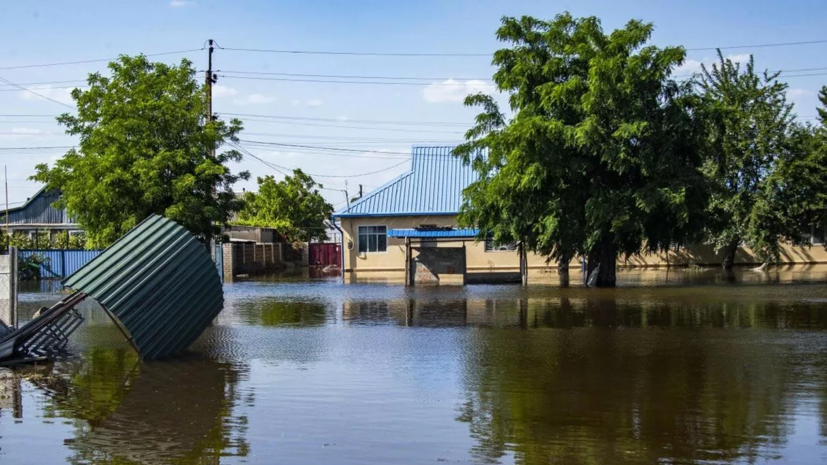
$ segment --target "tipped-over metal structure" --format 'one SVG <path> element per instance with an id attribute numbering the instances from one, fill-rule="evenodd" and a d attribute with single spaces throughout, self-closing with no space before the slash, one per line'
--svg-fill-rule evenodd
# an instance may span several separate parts
<path id="1" fill-rule="evenodd" d="M 202 333 L 223 308 L 223 295 L 221 282 L 208 252 L 204 245 L 177 223 L 156 215 L 152 215 L 130 231 L 95 258 L 65 280 L 64 285 L 76 292 L 22 327 L 0 339 L 0 363 L 5 359 L 33 357 L 39 355 L 31 352 L 26 342 L 35 337 L 41 340 L 43 331 L 63 335 L 49 329 L 56 322 L 67 325 L 63 317 L 87 296 L 95 299 L 113 319 L 144 360 L 158 359 L 173 355 L 189 347 Z M 65 326 L 73 330 L 77 325 Z"/>

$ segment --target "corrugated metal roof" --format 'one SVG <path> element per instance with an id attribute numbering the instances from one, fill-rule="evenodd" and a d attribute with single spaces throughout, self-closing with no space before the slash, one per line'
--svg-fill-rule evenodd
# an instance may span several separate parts
<path id="1" fill-rule="evenodd" d="M 117 318 L 131 335 L 143 359 L 155 359 L 178 353 L 192 344 L 223 308 L 223 294 L 220 279 L 205 246 L 180 225 L 163 217 L 152 215 L 113 244 L 97 257 L 63 281 L 66 286 L 94 298 Z"/>
<path id="2" fill-rule="evenodd" d="M 464 165 L 460 159 L 452 155 L 453 147 L 414 147 L 412 151 L 412 164 L 411 171 L 402 175 L 353 203 L 349 207 L 335 213 L 333 217 L 388 216 L 413 215 L 452 215 L 459 212 L 462 201 L 462 191 L 478 177 L 471 166 Z"/>
<path id="3" fill-rule="evenodd" d="M 406 229 L 392 229 L 388 231 L 388 237 L 407 238 L 472 238 L 477 236 L 480 231 L 477 229 L 462 229 L 440 230 L 428 230 Z"/>
<path id="4" fill-rule="evenodd" d="M 39 190 L 35 195 L 27 200 L 23 205 L 9 209 L 9 221 L 10 225 L 37 225 L 42 227 L 44 225 L 75 225 L 74 219 L 69 217 L 65 209 L 59 209 L 52 206 L 60 197 L 60 191 L 56 190 L 48 190 L 44 187 Z M 5 211 L 0 209 L 0 223 L 5 224 Z"/>

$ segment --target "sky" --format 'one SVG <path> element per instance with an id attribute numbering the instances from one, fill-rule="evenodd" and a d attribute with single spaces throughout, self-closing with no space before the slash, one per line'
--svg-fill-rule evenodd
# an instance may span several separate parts
<path id="1" fill-rule="evenodd" d="M 606 33 L 636 18 L 656 25 L 651 42 L 660 46 L 681 45 L 689 49 L 685 65 L 675 73 L 691 73 L 715 59 L 715 51 L 691 49 L 827 40 L 822 18 L 827 17 L 827 1 L 716 1 L 606 0 L 554 1 L 408 0 L 389 1 L 145 0 L 140 2 L 0 0 L 0 77 L 53 99 L 49 101 L 0 81 L 0 160 L 8 168 L 9 204 L 19 205 L 42 186 L 28 180 L 38 163 L 54 163 L 66 150 L 34 147 L 72 146 L 77 141 L 64 133 L 53 117 L 70 109 L 52 100 L 71 106 L 70 87 L 82 85 L 90 72 L 106 72 L 106 60 L 124 54 L 147 53 L 154 60 L 174 64 L 187 57 L 199 71 L 207 67 L 206 40 L 217 42 L 212 64 L 219 76 L 214 92 L 214 110 L 222 119 L 243 113 L 245 149 L 268 162 L 287 169 L 301 168 L 325 186 L 324 195 L 338 209 L 362 187 L 365 194 L 408 170 L 411 145 L 456 145 L 477 111 L 462 105 L 466 93 L 492 92 L 490 54 L 500 46 L 494 34 L 503 16 L 529 15 L 549 20 L 565 10 L 576 16 L 598 16 Z M 758 69 L 787 70 L 780 78 L 789 84 L 788 96 L 802 121 L 815 121 L 818 88 L 827 83 L 827 43 L 788 46 L 727 48 L 722 53 L 741 61 L 753 54 Z M 472 56 L 376 56 L 253 52 L 233 49 L 400 53 L 476 54 Z M 249 156 L 231 169 L 251 171 L 252 180 L 237 184 L 237 189 L 256 190 L 256 177 L 283 174 Z M 29 66 L 77 61 L 91 62 L 52 66 Z M 366 76 L 357 78 L 327 76 Z"/>

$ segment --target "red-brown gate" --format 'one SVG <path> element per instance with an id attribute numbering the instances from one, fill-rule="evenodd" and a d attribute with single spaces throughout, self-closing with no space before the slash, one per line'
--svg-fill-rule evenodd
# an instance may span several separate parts
<path id="1" fill-rule="evenodd" d="M 309 243 L 309 266 L 320 266 L 322 267 L 329 266 L 341 267 L 341 251 L 340 244 L 336 243 Z"/>

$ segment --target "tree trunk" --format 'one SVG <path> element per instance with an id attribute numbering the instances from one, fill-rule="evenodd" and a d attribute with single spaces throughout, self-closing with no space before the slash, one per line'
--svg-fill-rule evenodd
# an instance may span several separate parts
<path id="1" fill-rule="evenodd" d="M 607 235 L 602 238 L 600 242 L 592 250 L 589 255 L 587 265 L 587 285 L 597 287 L 614 287 L 616 284 L 616 249 L 613 243 L 611 235 Z"/>
<path id="2" fill-rule="evenodd" d="M 737 250 L 740 243 L 740 239 L 735 239 L 725 248 L 725 255 L 724 260 L 722 265 L 725 270 L 729 270 L 733 267 Z"/>

